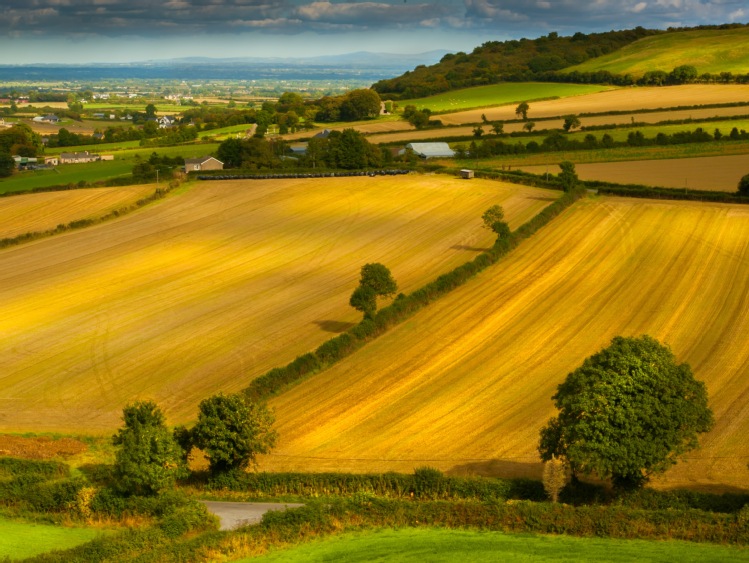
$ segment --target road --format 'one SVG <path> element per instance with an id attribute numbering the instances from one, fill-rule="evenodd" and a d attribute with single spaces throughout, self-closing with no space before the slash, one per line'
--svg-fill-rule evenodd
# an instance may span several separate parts
<path id="1" fill-rule="evenodd" d="M 303 506 L 303 504 L 289 503 L 264 503 L 234 502 L 200 501 L 204 503 L 209 511 L 220 518 L 220 530 L 230 530 L 242 526 L 259 523 L 265 513 L 272 510 L 282 511 L 288 508 L 297 508 Z"/>

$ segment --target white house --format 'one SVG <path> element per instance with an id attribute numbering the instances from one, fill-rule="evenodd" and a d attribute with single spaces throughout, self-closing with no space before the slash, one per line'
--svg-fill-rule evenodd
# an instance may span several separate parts
<path id="1" fill-rule="evenodd" d="M 185 159 L 185 165 L 184 169 L 186 173 L 197 171 L 214 170 L 222 170 L 224 166 L 224 163 L 210 156 L 201 157 L 192 159 Z"/>

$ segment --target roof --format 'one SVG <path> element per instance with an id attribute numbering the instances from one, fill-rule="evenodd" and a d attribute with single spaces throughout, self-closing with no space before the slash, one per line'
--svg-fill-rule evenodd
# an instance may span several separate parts
<path id="1" fill-rule="evenodd" d="M 192 158 L 185 158 L 185 165 L 192 164 L 202 164 L 210 160 L 215 160 L 223 165 L 224 163 L 215 158 L 211 156 L 202 156 L 204 157 Z"/>
<path id="2" fill-rule="evenodd" d="M 406 148 L 412 149 L 415 153 L 424 158 L 437 157 L 454 157 L 455 155 L 454 151 L 450 148 L 448 144 L 444 142 L 428 142 L 424 143 L 410 143 L 406 145 Z"/>

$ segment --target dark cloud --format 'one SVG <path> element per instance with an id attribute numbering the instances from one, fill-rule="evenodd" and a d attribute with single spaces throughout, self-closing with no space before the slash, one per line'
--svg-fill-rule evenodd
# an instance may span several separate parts
<path id="1" fill-rule="evenodd" d="M 11 37 L 34 35 L 77 36 L 95 35 L 106 36 L 143 36 L 240 33 L 261 30 L 267 32 L 292 34 L 311 31 L 321 33 L 411 29 L 472 30 L 506 37 L 533 36 L 552 31 L 565 32 L 618 29 L 641 25 L 648 28 L 739 21 L 749 18 L 746 0 L 419 0 L 332 1 L 286 0 L 4 0 L 0 12 L 0 32 Z"/>

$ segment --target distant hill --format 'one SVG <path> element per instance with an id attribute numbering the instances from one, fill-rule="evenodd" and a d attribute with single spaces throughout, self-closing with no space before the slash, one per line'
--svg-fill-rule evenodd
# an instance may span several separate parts
<path id="1" fill-rule="evenodd" d="M 643 38 L 614 52 L 565 69 L 565 72 L 587 72 L 606 71 L 616 74 L 630 74 L 637 79 L 647 72 L 657 70 L 668 72 L 680 65 L 693 65 L 700 74 L 706 73 L 717 74 L 727 72 L 744 74 L 749 72 L 749 27 L 740 27 L 733 29 L 691 30 L 662 34 Z"/>
<path id="2" fill-rule="evenodd" d="M 418 98 L 467 87 L 509 81 L 552 81 L 630 85 L 646 73 L 654 71 L 671 72 L 674 68 L 685 65 L 696 67 L 699 75 L 710 72 L 712 81 L 722 73 L 749 74 L 749 27 L 739 23 L 687 29 L 649 30 L 640 27 L 630 30 L 591 34 L 577 33 L 569 37 L 561 37 L 554 33 L 533 40 L 525 39 L 485 43 L 469 54 L 461 53 L 445 55 L 438 64 L 418 67 L 396 78 L 380 80 L 372 86 L 381 96 L 396 99 Z M 735 81 L 735 77 L 725 76 L 726 81 Z"/>

